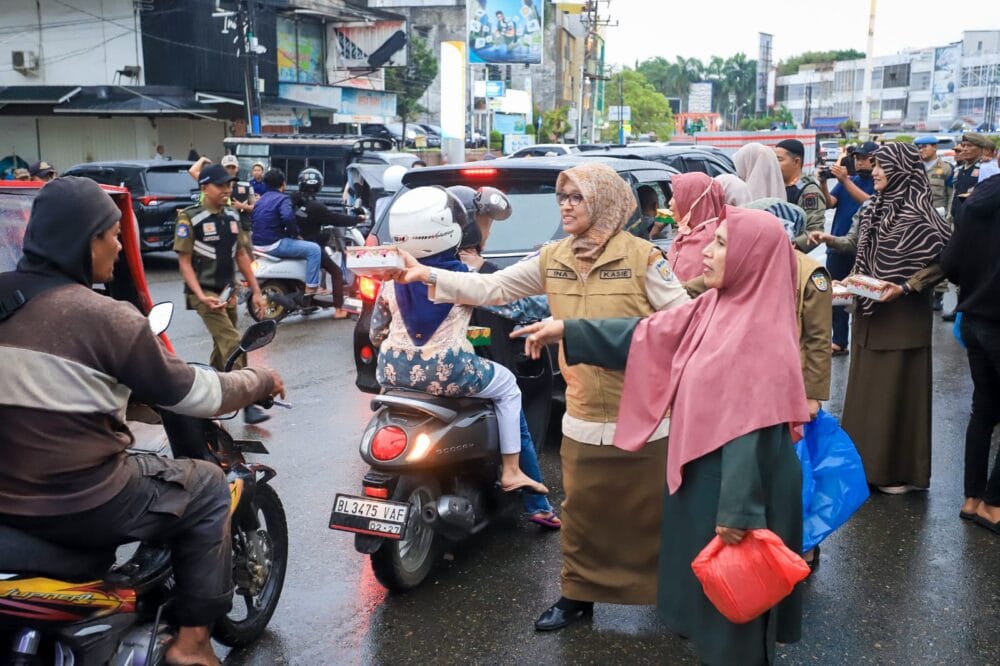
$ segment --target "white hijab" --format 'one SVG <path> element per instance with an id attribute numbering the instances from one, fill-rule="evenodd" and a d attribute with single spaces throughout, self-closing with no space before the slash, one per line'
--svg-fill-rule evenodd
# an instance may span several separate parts
<path id="1" fill-rule="evenodd" d="M 753 200 L 749 187 L 738 176 L 731 174 L 720 174 L 714 178 L 723 188 L 725 192 L 725 202 L 729 205 L 739 207 L 745 207 Z"/>
<path id="2" fill-rule="evenodd" d="M 775 198 L 786 199 L 785 185 L 777 158 L 772 148 L 758 143 L 749 143 L 740 148 L 732 157 L 739 177 L 746 183 L 750 190 L 752 200 L 764 198 Z"/>

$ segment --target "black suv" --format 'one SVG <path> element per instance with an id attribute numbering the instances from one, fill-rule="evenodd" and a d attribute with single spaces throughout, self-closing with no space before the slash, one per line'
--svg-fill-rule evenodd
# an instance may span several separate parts
<path id="1" fill-rule="evenodd" d="M 127 161 L 123 160 L 78 164 L 65 171 L 63 175 L 85 176 L 101 184 L 125 187 L 130 191 L 135 216 L 139 229 L 140 248 L 144 252 L 169 250 L 173 248 L 174 233 L 177 211 L 194 204 L 198 198 L 198 185 L 187 172 L 193 163 L 188 161 L 158 160 Z"/>
<path id="2" fill-rule="evenodd" d="M 713 147 L 651 144 L 636 143 L 625 146 L 591 147 L 582 154 L 590 157 L 599 156 L 649 160 L 659 162 L 673 168 L 682 173 L 701 172 L 713 177 L 723 174 L 736 174 L 735 167 L 731 159 L 723 152 Z"/>
<path id="3" fill-rule="evenodd" d="M 445 186 L 464 185 L 474 188 L 489 186 L 498 188 L 508 194 L 514 212 L 510 218 L 493 224 L 484 255 L 502 268 L 514 263 L 540 248 L 544 244 L 564 237 L 555 192 L 556 179 L 561 171 L 596 158 L 613 168 L 635 189 L 645 184 L 656 191 L 662 208 L 671 200 L 670 179 L 678 171 L 656 162 L 578 155 L 493 160 L 412 170 L 404 176 L 402 189 L 395 196 L 415 187 L 435 185 Z M 364 305 L 354 332 L 354 355 L 357 371 L 356 385 L 363 391 L 377 393 L 381 389 L 375 379 L 375 369 L 378 353 L 371 343 L 369 336 L 370 317 L 379 286 L 368 278 L 361 278 L 360 290 Z M 390 206 L 386 206 L 380 218 L 376 220 L 368 240 L 369 244 L 391 244 L 387 212 Z M 500 336 L 496 330 L 492 338 L 494 347 Z"/>

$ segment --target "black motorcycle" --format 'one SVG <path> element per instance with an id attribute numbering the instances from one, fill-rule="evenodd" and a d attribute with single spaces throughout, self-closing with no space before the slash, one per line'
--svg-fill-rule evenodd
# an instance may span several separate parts
<path id="1" fill-rule="evenodd" d="M 375 413 L 363 433 L 360 449 L 361 457 L 371 468 L 362 481 L 362 495 L 337 493 L 331 515 L 329 528 L 355 533 L 355 550 L 369 556 L 376 579 L 389 590 L 404 591 L 420 585 L 428 577 L 445 543 L 464 540 L 484 530 L 496 517 L 516 511 L 520 503 L 516 493 L 503 493 L 498 482 L 500 455 L 497 423 L 492 401 L 473 398 L 444 398 L 407 390 L 393 390 L 374 396 L 370 404 Z M 529 427 L 536 442 L 541 442 L 546 434 L 553 392 L 552 360 L 548 352 L 536 361 L 525 355 L 522 341 L 509 341 L 511 321 L 477 310 L 477 324 L 489 323 L 491 339 L 489 347 L 476 347 L 481 354 L 509 367 L 518 379 Z"/>
<path id="2" fill-rule="evenodd" d="M 174 586 L 168 548 L 157 543 L 142 543 L 127 562 L 114 566 L 115 551 L 80 551 L 53 544 L 11 528 L 0 526 L 0 627 L 1 644 L 12 665 L 87 666 L 93 664 L 124 666 L 160 666 L 175 629 L 163 621 L 162 609 L 170 600 Z M 219 465 L 225 472 L 232 498 L 231 525 L 235 592 L 233 610 L 214 625 L 213 638 L 230 647 L 248 646 L 260 636 L 273 614 L 281 594 L 287 562 L 287 524 L 281 501 L 269 482 L 277 473 L 266 465 L 246 461 L 244 453 L 267 454 L 266 448 L 258 441 L 234 440 L 216 420 L 177 415 L 156 409 L 174 456 L 201 459 Z M 240 354 L 266 346 L 275 337 L 276 323 L 264 322 L 251 326 L 225 368 L 229 371 Z M 149 316 L 155 332 L 164 313 L 159 305 Z M 267 400 L 262 406 L 269 409 L 275 401 Z"/>

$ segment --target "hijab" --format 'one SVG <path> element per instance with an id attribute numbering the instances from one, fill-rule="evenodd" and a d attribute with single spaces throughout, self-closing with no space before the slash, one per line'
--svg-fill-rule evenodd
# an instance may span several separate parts
<path id="1" fill-rule="evenodd" d="M 750 143 L 741 147 L 733 156 L 733 161 L 737 172 L 737 176 L 745 182 L 750 190 L 752 199 L 758 199 L 768 197 L 774 197 L 787 200 L 784 180 L 781 173 L 781 169 L 773 149 L 758 143 Z"/>
<path id="2" fill-rule="evenodd" d="M 23 242 L 23 256 L 16 267 L 18 272 L 41 275 L 90 287 L 93 281 L 92 268 L 91 240 L 110 228 L 120 220 L 122 213 L 112 198 L 94 181 L 85 177 L 65 176 L 51 181 L 41 188 L 33 203 Z"/>
<path id="3" fill-rule="evenodd" d="M 674 272 L 682 282 L 698 276 L 701 272 L 703 249 L 712 241 L 717 227 L 717 220 L 725 206 L 725 193 L 721 184 L 704 173 L 698 172 L 691 172 L 674 176 L 671 181 L 674 219 L 678 221 L 678 231 L 668 251 L 668 260 Z"/>
<path id="4" fill-rule="evenodd" d="M 792 242 L 804 232 L 807 221 L 807 217 L 805 211 L 797 205 L 789 203 L 783 198 L 770 197 L 756 200 L 750 203 L 745 207 L 753 209 L 764 210 L 772 214 L 782 222 L 786 233 Z"/>
<path id="5" fill-rule="evenodd" d="M 874 154 L 875 160 L 885 173 L 887 184 L 860 213 L 858 246 L 855 268 L 856 273 L 895 283 L 901 283 L 936 261 L 951 235 L 950 229 L 934 207 L 929 182 L 916 148 L 912 145 L 893 142 L 879 147 Z M 876 302 L 861 297 L 857 302 L 863 316 L 871 316 Z"/>
<path id="6" fill-rule="evenodd" d="M 585 206 L 590 218 L 590 226 L 582 233 L 574 237 L 571 246 L 578 274 L 585 279 L 611 238 L 622 230 L 637 208 L 636 199 L 631 188 L 615 170 L 606 165 L 594 162 L 570 168 L 559 174 L 556 185 L 557 192 L 568 182 L 574 183 L 584 198 L 581 205 Z"/>
<path id="7" fill-rule="evenodd" d="M 725 193 L 725 204 L 739 207 L 744 207 L 751 202 L 753 198 L 747 185 L 738 176 L 731 174 L 720 174 L 714 178 L 722 186 Z"/>
<path id="8" fill-rule="evenodd" d="M 682 483 L 683 467 L 743 435 L 778 424 L 798 425 L 809 421 L 800 361 L 795 291 L 799 266 L 781 224 L 770 213 L 727 206 L 719 223 L 726 222 L 728 238 L 723 287 L 709 291 L 679 308 L 658 312 L 642 320 L 634 331 L 627 361 L 615 446 L 630 451 L 641 449 L 669 409 L 671 425 L 666 474 L 669 493 L 674 495 Z"/>

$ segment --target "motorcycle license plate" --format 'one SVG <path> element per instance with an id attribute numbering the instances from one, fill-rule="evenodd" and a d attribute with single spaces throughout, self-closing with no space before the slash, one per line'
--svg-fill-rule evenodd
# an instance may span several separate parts
<path id="1" fill-rule="evenodd" d="M 410 509 L 410 505 L 405 503 L 341 494 L 335 495 L 335 502 L 331 515 L 329 528 L 393 539 L 404 539 Z"/>

